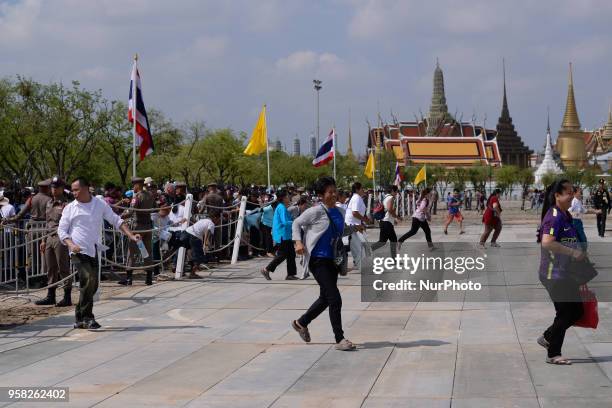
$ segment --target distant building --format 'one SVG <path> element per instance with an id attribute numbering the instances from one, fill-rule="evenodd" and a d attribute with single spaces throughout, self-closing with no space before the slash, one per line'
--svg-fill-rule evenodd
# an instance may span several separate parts
<path id="1" fill-rule="evenodd" d="M 472 122 L 465 122 L 456 119 L 449 113 L 445 97 L 443 72 L 437 62 L 434 73 L 433 84 L 433 92 L 429 115 L 414 122 L 410 121 L 404 122 L 393 119 L 393 123 L 383 123 L 369 131 L 368 144 L 369 149 L 379 144 L 392 151 L 401 166 L 412 166 L 425 164 L 438 165 L 448 167 L 467 167 L 478 165 L 502 166 L 502 159 L 496 138 L 497 132 L 491 129 L 487 129 Z M 513 131 L 513 126 L 507 130 Z"/>
<path id="2" fill-rule="evenodd" d="M 300 142 L 299 138 L 296 137 L 294 140 L 293 145 L 293 155 L 296 156 L 300 156 L 301 154 Z"/>
<path id="3" fill-rule="evenodd" d="M 313 157 L 315 157 L 317 152 L 317 147 L 316 138 L 313 136 L 311 136 L 310 141 L 310 155 Z"/>
<path id="4" fill-rule="evenodd" d="M 277 151 L 282 151 L 282 145 L 280 140 L 276 140 L 274 147 L 274 150 Z"/>

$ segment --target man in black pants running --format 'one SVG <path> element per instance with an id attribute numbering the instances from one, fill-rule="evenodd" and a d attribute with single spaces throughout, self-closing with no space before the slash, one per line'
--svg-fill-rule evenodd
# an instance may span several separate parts
<path id="1" fill-rule="evenodd" d="M 401 220 L 403 219 L 396 214 L 395 201 L 399 191 L 398 187 L 394 185 L 387 187 L 387 194 L 383 200 L 383 206 L 385 210 L 385 216 L 380 222 L 380 232 L 379 241 L 372 245 L 372 250 L 374 251 L 384 246 L 387 241 L 390 241 L 390 248 L 391 256 L 395 257 L 397 250 L 397 236 L 394 227 L 395 220 Z"/>

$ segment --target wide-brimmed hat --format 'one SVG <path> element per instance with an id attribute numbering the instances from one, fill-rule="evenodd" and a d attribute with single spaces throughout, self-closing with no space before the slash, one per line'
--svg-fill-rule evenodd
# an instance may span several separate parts
<path id="1" fill-rule="evenodd" d="M 9 198 L 2 196 L 0 199 L 0 206 L 4 206 L 10 204 L 10 202 Z"/>

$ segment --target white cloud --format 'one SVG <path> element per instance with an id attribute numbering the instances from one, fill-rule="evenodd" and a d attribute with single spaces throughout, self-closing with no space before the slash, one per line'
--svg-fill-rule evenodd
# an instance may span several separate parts
<path id="1" fill-rule="evenodd" d="M 348 68 L 346 63 L 339 57 L 332 53 L 317 53 L 313 51 L 298 51 L 276 61 L 275 65 L 279 72 L 293 75 L 304 76 L 304 75 L 319 76 L 326 79 L 345 79 L 348 73 Z"/>
<path id="2" fill-rule="evenodd" d="M 0 46 L 19 47 L 24 45 L 31 37 L 35 26 L 35 22 L 40 12 L 40 1 L 36 0 L 28 0 L 18 3 L 0 3 Z"/>
<path id="3" fill-rule="evenodd" d="M 83 77 L 89 79 L 97 81 L 102 81 L 108 79 L 109 75 L 109 70 L 107 67 L 98 66 L 81 70 L 78 77 Z"/>

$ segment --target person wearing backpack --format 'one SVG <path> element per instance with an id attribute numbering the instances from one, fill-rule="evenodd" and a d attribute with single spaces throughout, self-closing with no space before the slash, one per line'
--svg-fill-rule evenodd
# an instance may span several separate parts
<path id="1" fill-rule="evenodd" d="M 410 230 L 399 238 L 400 244 L 417 233 L 419 229 L 422 229 L 425 235 L 428 245 L 431 250 L 435 249 L 431 236 L 431 232 L 428 221 L 431 220 L 429 196 L 431 191 L 431 189 L 426 186 L 421 192 L 419 198 L 416 203 L 416 208 L 412 216 L 412 225 Z"/>
<path id="2" fill-rule="evenodd" d="M 380 232 L 379 241 L 372 245 L 372 250 L 374 251 L 384 246 L 387 241 L 391 242 L 390 250 L 392 258 L 396 256 L 397 250 L 397 236 L 394 227 L 395 220 L 402 220 L 402 218 L 397 215 L 395 207 L 395 201 L 399 191 L 398 187 L 395 185 L 387 187 L 387 194 L 383 200 L 382 205 L 384 209 L 382 212 L 384 217 L 380 221 Z"/>

